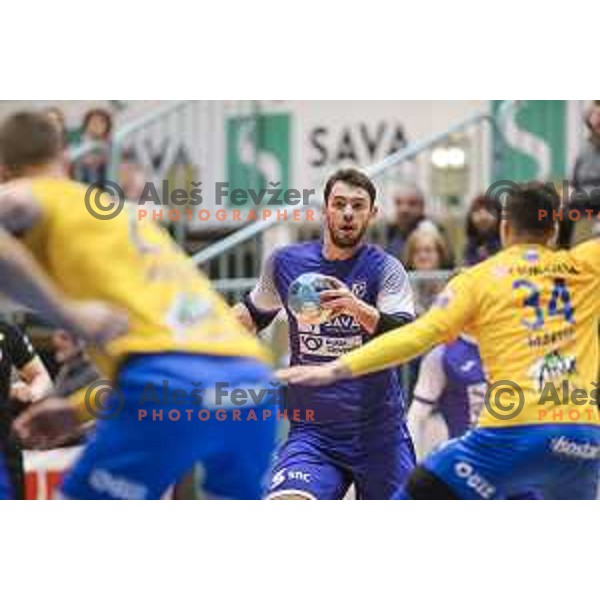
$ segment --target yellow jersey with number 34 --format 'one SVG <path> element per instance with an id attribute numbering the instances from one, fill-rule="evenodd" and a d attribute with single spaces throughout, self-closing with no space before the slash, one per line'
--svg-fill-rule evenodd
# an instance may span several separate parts
<path id="1" fill-rule="evenodd" d="M 57 286 L 71 299 L 105 301 L 125 310 L 129 318 L 128 333 L 108 343 L 102 351 L 90 352 L 100 368 L 107 376 L 113 376 L 119 363 L 125 356 L 134 353 L 188 352 L 215 355 L 252 357 L 269 362 L 269 355 L 256 338 L 244 330 L 222 298 L 212 289 L 209 282 L 164 231 L 153 223 L 138 221 L 137 212 L 125 205 L 120 213 L 112 219 L 102 220 L 95 217 L 86 209 L 85 196 L 88 188 L 69 180 L 58 178 L 31 179 L 33 194 L 41 209 L 41 215 L 22 240 Z M 107 195 L 103 203 L 111 202 Z"/>
<path id="2" fill-rule="evenodd" d="M 455 339 L 463 330 L 476 338 L 489 384 L 486 400 L 479 421 L 480 426 L 491 427 L 542 424 L 600 423 L 598 407 L 598 318 L 600 314 L 600 240 L 591 240 L 568 251 L 556 251 L 541 245 L 513 245 L 483 262 L 464 271 L 451 280 L 432 308 L 414 323 L 389 333 L 346 355 L 341 359 L 355 376 L 400 363 L 425 352 L 434 345 Z"/>

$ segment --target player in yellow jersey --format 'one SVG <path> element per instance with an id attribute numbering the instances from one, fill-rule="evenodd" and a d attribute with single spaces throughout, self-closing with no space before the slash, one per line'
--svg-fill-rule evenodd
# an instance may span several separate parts
<path id="1" fill-rule="evenodd" d="M 321 385 L 399 365 L 439 344 L 453 340 L 464 330 L 473 335 L 478 342 L 489 385 L 478 428 L 443 446 L 414 471 L 401 497 L 418 498 L 503 498 L 543 489 L 554 498 L 595 498 L 600 460 L 600 426 L 597 373 L 598 355 L 597 323 L 600 312 L 600 240 L 591 240 L 568 251 L 555 251 L 549 248 L 560 213 L 560 201 L 554 189 L 534 182 L 511 192 L 505 204 L 501 231 L 505 249 L 493 257 L 459 274 L 451 281 L 429 312 L 412 324 L 385 335 L 327 365 L 316 367 L 296 367 L 279 373 L 282 379 L 301 385 Z"/>
<path id="2" fill-rule="evenodd" d="M 75 424 L 74 414 L 99 413 L 95 434 L 61 488 L 64 496 L 79 498 L 157 498 L 196 462 L 204 464 L 206 492 L 221 497 L 260 498 L 262 476 L 268 465 L 274 439 L 272 411 L 266 408 L 270 375 L 269 358 L 259 342 L 239 325 L 228 307 L 165 232 L 153 224 L 138 222 L 136 213 L 126 207 L 113 218 L 103 219 L 90 212 L 86 188 L 68 179 L 63 173 L 61 143 L 54 126 L 41 115 L 21 112 L 7 119 L 0 128 L 0 162 L 5 183 L 0 189 L 0 291 L 35 310 L 60 327 L 70 329 L 96 343 L 89 352 L 115 392 L 97 407 L 90 392 L 76 407 L 58 399 L 49 405 L 68 427 Z M 26 418 L 20 420 L 20 434 L 33 439 Z"/>

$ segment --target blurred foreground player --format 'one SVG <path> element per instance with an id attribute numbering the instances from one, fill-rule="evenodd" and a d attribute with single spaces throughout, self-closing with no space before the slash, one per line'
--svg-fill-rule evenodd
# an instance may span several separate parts
<path id="1" fill-rule="evenodd" d="M 138 221 L 135 211 L 123 210 L 109 219 L 98 219 L 90 210 L 85 188 L 65 178 L 61 165 L 61 143 L 55 127 L 39 114 L 21 113 L 11 117 L 0 127 L 0 160 L 5 178 L 12 182 L 0 188 L 0 221 L 5 229 L 0 236 L 0 290 L 37 311 L 57 325 L 99 345 L 89 351 L 102 373 L 110 378 L 114 393 L 97 408 L 88 393 L 75 407 L 57 398 L 47 404 L 49 412 L 69 427 L 77 425 L 76 414 L 85 415 L 100 409 L 94 434 L 81 457 L 62 484 L 62 495 L 75 498 L 157 498 L 196 462 L 202 462 L 207 473 L 206 487 L 216 496 L 257 499 L 261 494 L 260 482 L 269 462 L 273 441 L 274 424 L 264 420 L 260 405 L 249 421 L 250 405 L 216 416 L 213 404 L 199 416 L 205 407 L 202 389 L 208 392 L 220 382 L 232 389 L 263 389 L 269 382 L 268 357 L 257 341 L 239 326 L 231 311 L 169 237 L 153 224 Z M 27 414 L 14 424 L 29 443 Z M 105 195 L 99 202 L 105 208 L 112 201 Z M 177 420 L 167 417 L 171 410 L 179 411 Z M 43 437 L 43 445 L 53 441 Z"/>
<path id="2" fill-rule="evenodd" d="M 597 385 L 598 345 L 597 326 L 600 303 L 600 240 L 591 240 L 568 251 L 552 251 L 548 246 L 556 232 L 556 212 L 561 204 L 554 188 L 540 184 L 527 184 L 508 196 L 501 231 L 505 250 L 454 278 L 431 310 L 413 324 L 382 337 L 330 365 L 319 367 L 299 367 L 281 373 L 281 378 L 297 384 L 320 385 L 398 365 L 440 343 L 450 341 L 466 330 L 476 338 L 490 382 L 478 428 L 447 444 L 424 460 L 411 476 L 402 497 L 421 499 L 465 498 L 470 499 L 492 499 L 518 495 L 524 492 L 548 490 L 553 498 L 592 499 L 596 496 L 600 458 L 600 423 Z"/>
<path id="3" fill-rule="evenodd" d="M 328 363 L 382 333 L 403 326 L 414 318 L 412 295 L 407 275 L 399 261 L 379 248 L 365 243 L 365 234 L 377 211 L 375 204 L 376 189 L 368 177 L 355 169 L 345 169 L 332 174 L 325 187 L 323 212 L 325 224 L 323 241 L 291 245 L 276 250 L 266 262 L 257 285 L 235 309 L 240 319 L 250 330 L 259 330 L 267 326 L 280 310 L 286 310 L 290 330 L 291 365 Z M 287 391 L 286 406 L 291 422 L 289 437 L 280 449 L 272 472 L 269 499 L 342 499 L 352 483 L 358 499 L 389 499 L 400 489 L 414 465 L 414 451 L 404 420 L 404 405 L 397 372 L 390 370 L 314 390 L 292 384 Z M 321 307 L 330 313 L 329 319 L 318 325 L 307 325 L 298 320 L 288 303 L 289 285 L 305 273 L 319 273 L 337 288 L 320 293 Z"/>

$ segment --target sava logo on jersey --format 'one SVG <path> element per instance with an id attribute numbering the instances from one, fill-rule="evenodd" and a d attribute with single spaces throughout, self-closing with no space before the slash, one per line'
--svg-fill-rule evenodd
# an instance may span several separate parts
<path id="1" fill-rule="evenodd" d="M 302 323 L 298 321 L 298 331 L 309 333 L 316 335 L 339 334 L 357 333 L 361 331 L 361 327 L 352 316 L 343 314 L 341 314 L 319 325 Z"/>
<path id="2" fill-rule="evenodd" d="M 363 342 L 360 326 L 351 315 L 341 314 L 320 325 L 310 325 L 298 323 L 299 339 L 299 352 L 306 357 L 338 357 L 361 346 Z"/>

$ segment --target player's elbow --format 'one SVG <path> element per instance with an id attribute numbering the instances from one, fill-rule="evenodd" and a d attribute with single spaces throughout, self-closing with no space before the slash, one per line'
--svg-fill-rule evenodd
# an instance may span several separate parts
<path id="1" fill-rule="evenodd" d="M 240 302 L 233 307 L 233 312 L 236 318 L 241 325 L 245 328 L 252 333 L 257 333 L 257 328 L 255 323 L 250 313 L 244 304 Z"/>

